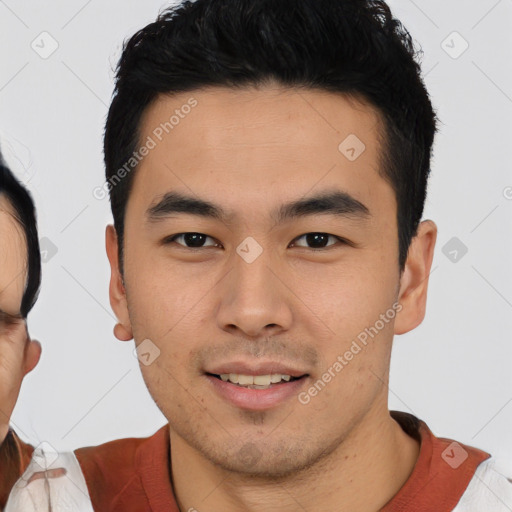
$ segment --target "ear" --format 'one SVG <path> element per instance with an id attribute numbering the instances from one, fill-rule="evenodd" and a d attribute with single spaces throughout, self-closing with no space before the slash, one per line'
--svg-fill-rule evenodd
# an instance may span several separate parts
<path id="1" fill-rule="evenodd" d="M 127 306 L 126 291 L 123 282 L 122 276 L 120 272 L 119 263 L 118 241 L 117 234 L 113 225 L 106 226 L 106 250 L 111 269 L 111 275 L 109 289 L 110 304 L 117 317 L 119 322 L 114 328 L 114 335 L 121 341 L 128 341 L 132 339 L 133 335 Z"/>
<path id="2" fill-rule="evenodd" d="M 408 252 L 406 263 L 400 279 L 400 287 L 398 301 L 402 307 L 395 321 L 394 334 L 403 334 L 416 328 L 423 320 L 425 315 L 428 283 L 437 235 L 437 226 L 432 220 L 424 220 L 418 227 L 417 234 L 412 240 Z"/>

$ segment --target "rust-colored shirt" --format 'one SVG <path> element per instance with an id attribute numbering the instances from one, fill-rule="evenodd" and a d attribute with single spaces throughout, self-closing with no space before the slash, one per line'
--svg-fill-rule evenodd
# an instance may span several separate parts
<path id="1" fill-rule="evenodd" d="M 112 441 L 98 446 L 81 448 L 74 452 L 84 476 L 94 510 L 104 512 L 179 512 L 172 489 L 170 471 L 170 442 L 168 425 L 165 425 L 149 438 L 131 438 Z M 419 456 L 412 473 L 407 481 L 381 512 L 431 512 L 470 511 L 491 512 L 508 509 L 496 508 L 472 508 L 462 504 L 471 493 L 480 496 L 479 484 L 475 474 L 478 467 L 491 456 L 482 450 L 447 439 L 435 437 L 426 424 L 411 414 L 391 410 L 392 416 L 406 433 L 421 443 Z M 23 474 L 31 459 L 34 448 L 23 441 L 11 430 L 0 450 L 0 511 L 4 507 L 14 482 Z M 511 482 L 504 477 L 500 484 Z"/>

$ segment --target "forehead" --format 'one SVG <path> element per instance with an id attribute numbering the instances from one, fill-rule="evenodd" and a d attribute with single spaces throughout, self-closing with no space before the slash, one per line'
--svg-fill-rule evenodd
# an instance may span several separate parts
<path id="1" fill-rule="evenodd" d="M 8 244 L 15 244 L 17 247 L 20 243 L 24 244 L 24 235 L 20 224 L 17 218 L 16 212 L 12 204 L 5 194 L 0 191 L 0 238 L 1 242 L 0 247 L 4 247 Z"/>
<path id="2" fill-rule="evenodd" d="M 0 193 L 0 308 L 6 312 L 11 314 L 15 314 L 19 311 L 25 282 L 25 278 L 26 258 L 27 260 L 25 238 L 21 227 L 15 216 L 15 212 L 13 207 L 4 194 Z"/>
<path id="3" fill-rule="evenodd" d="M 323 189 L 334 186 L 350 192 L 356 197 L 378 196 L 385 189 L 390 192 L 388 184 L 380 174 L 380 147 L 381 120 L 376 110 L 369 105 L 353 98 L 325 91 L 268 86 L 263 88 L 236 89 L 213 87 L 172 95 L 161 95 L 149 106 L 141 120 L 139 144 L 150 148 L 138 164 L 132 195 L 146 204 L 172 188 L 207 197 L 223 197 L 224 201 L 229 199 L 235 210 L 253 201 L 276 203 L 277 197 L 295 199 L 318 186 Z"/>

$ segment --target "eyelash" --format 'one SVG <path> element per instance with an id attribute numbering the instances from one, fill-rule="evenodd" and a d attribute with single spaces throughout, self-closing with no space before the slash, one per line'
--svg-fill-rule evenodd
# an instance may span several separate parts
<path id="1" fill-rule="evenodd" d="M 292 243 L 308 235 L 323 235 L 334 238 L 342 245 L 347 245 L 354 246 L 351 242 L 341 237 L 327 233 L 321 232 L 310 232 L 302 235 L 294 239 Z M 199 232 L 185 232 L 169 236 L 163 240 L 164 245 L 168 245 L 172 243 L 178 243 L 174 241 L 181 236 L 193 234 L 194 235 L 201 235 L 214 240 L 214 238 Z M 328 250 L 332 247 L 340 244 L 332 244 L 322 248 L 311 248 L 299 246 L 300 248 L 305 249 L 309 249 L 314 252 L 320 252 Z M 213 247 L 215 246 L 197 247 L 188 247 L 182 244 L 177 244 L 184 249 L 187 249 L 193 252 L 197 252 L 209 247 Z"/>

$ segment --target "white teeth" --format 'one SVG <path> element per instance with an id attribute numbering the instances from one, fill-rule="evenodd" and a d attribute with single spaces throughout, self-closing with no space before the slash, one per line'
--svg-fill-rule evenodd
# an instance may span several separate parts
<path id="1" fill-rule="evenodd" d="M 238 375 L 238 384 L 243 385 L 250 385 L 254 384 L 254 380 L 253 376 L 247 375 Z"/>
<path id="2" fill-rule="evenodd" d="M 268 386 L 272 383 L 271 375 L 257 375 L 259 376 L 254 376 L 254 382 L 252 382 L 256 385 Z"/>
<path id="3" fill-rule="evenodd" d="M 268 387 L 272 384 L 280 383 L 283 380 L 287 382 L 291 379 L 291 375 L 276 374 L 258 375 L 254 376 L 250 375 L 236 374 L 230 373 L 232 374 L 221 374 L 220 377 L 224 382 L 228 381 L 232 383 L 242 385 L 240 386 L 253 387 L 259 389 L 263 389 Z"/>

